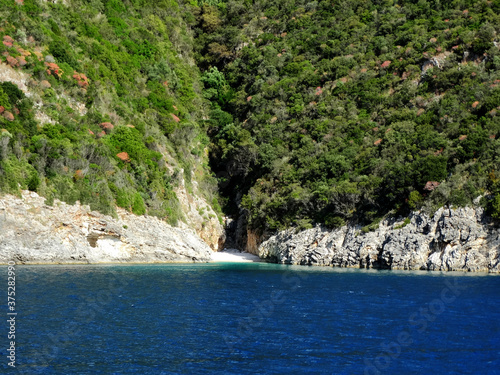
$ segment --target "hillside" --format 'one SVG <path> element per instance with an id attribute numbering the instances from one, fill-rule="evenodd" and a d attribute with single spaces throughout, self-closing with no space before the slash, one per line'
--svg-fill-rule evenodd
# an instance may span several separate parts
<path id="1" fill-rule="evenodd" d="M 185 223 L 194 228 L 205 238 L 221 231 L 222 216 L 217 202 L 216 183 L 208 167 L 205 149 L 209 142 L 203 123 L 206 101 L 203 97 L 199 71 L 193 60 L 193 35 L 183 15 L 186 9 L 176 2 L 69 1 L 1 0 L 0 5 L 0 51 L 2 63 L 0 67 L 0 129 L 0 188 L 3 192 L 19 194 L 20 189 L 30 189 L 45 197 L 49 205 L 56 198 L 71 204 L 77 201 L 103 213 L 115 216 L 117 206 L 139 215 L 146 214 L 159 217 L 174 225 Z M 218 237 L 210 244 L 217 246 Z"/>
<path id="2" fill-rule="evenodd" d="M 56 198 L 71 204 L 77 201 L 105 214 L 116 215 L 116 206 L 136 214 L 157 216 L 172 224 L 193 226 L 215 246 L 223 214 L 248 219 L 249 228 L 259 233 L 292 227 L 310 228 L 317 222 L 333 228 L 354 221 L 373 229 L 388 214 L 404 216 L 417 208 L 432 213 L 443 205 L 466 206 L 481 196 L 480 203 L 493 218 L 500 218 L 500 15 L 500 1 L 316 1 L 286 0 L 245 2 L 239 1 L 102 1 L 66 0 L 51 2 L 33 0 L 0 0 L 0 152 L 0 191 L 17 194 L 23 189 L 35 191 L 50 203 Z"/>
<path id="3" fill-rule="evenodd" d="M 226 208 L 236 213 L 238 204 L 248 213 L 251 227 L 260 231 L 281 229 L 291 226 L 307 228 L 318 222 L 334 228 L 352 220 L 374 228 L 385 214 L 404 215 L 421 207 L 430 213 L 444 205 L 465 206 L 479 196 L 485 197 L 481 202 L 497 219 L 500 214 L 499 176 L 500 158 L 500 38 L 500 1 L 307 1 L 293 0 L 244 2 L 231 1 L 202 9 L 203 15 L 216 14 L 218 27 L 198 27 L 196 39 L 198 64 L 209 71 L 206 77 L 221 77 L 206 82 L 213 91 L 211 118 L 215 120 L 209 130 L 212 141 L 211 160 L 214 169 L 225 175 L 221 191 L 228 197 Z"/>

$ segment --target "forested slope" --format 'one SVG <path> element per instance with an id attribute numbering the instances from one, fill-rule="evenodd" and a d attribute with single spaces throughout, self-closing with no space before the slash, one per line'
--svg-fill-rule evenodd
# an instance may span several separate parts
<path id="1" fill-rule="evenodd" d="M 193 59 L 193 35 L 187 22 L 194 17 L 175 1 L 98 1 L 74 0 L 49 2 L 32 0 L 0 0 L 0 7 L 0 82 L 0 121 L 1 135 L 0 188 L 5 192 L 18 192 L 19 188 L 33 190 L 46 197 L 49 204 L 55 198 L 71 203 L 78 201 L 104 213 L 113 214 L 117 205 L 138 214 L 146 213 L 164 218 L 173 225 L 186 218 L 175 191 L 178 187 L 186 188 L 189 193 L 202 196 L 217 210 L 216 183 L 208 168 L 205 149 L 209 141 L 202 121 L 207 101 L 201 97 L 202 88 L 199 70 Z M 210 208 L 198 207 L 207 215 Z"/>
<path id="2" fill-rule="evenodd" d="M 239 203 L 249 214 L 251 226 L 257 229 L 276 229 L 294 225 L 306 228 L 318 222 L 337 227 L 349 219 L 364 222 L 368 229 L 386 214 L 404 215 L 411 210 L 422 208 L 432 211 L 443 205 L 464 206 L 482 194 L 482 202 L 495 217 L 500 217 L 500 50 L 500 1 L 358 1 L 331 1 L 268 0 L 262 1 L 230 1 L 203 7 L 195 38 L 198 64 L 206 70 L 205 81 L 212 104 L 210 134 L 212 140 L 211 157 L 213 168 L 226 178 L 220 182 L 229 210 Z"/>

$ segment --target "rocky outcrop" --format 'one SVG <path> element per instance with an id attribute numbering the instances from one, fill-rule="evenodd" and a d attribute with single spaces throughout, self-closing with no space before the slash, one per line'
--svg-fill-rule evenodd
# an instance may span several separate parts
<path id="1" fill-rule="evenodd" d="M 181 227 L 194 229 L 200 238 L 208 244 L 211 249 L 215 251 L 222 250 L 225 239 L 225 232 L 221 223 L 219 222 L 217 214 L 203 196 L 198 188 L 198 184 L 193 178 L 192 185 L 193 193 L 190 193 L 186 187 L 184 179 L 181 179 L 180 184 L 174 190 L 181 206 L 182 211 L 185 216 L 186 224 L 180 223 Z"/>
<path id="2" fill-rule="evenodd" d="M 318 227 L 297 233 L 293 230 L 280 232 L 261 244 L 259 248 L 259 257 L 280 263 L 306 265 L 417 270 L 462 271 L 479 271 L 500 273 L 500 229 L 486 217 L 482 208 L 441 208 L 432 217 L 420 212 L 413 213 L 406 221 L 391 219 L 383 220 L 377 229 L 371 232 L 364 233 L 359 226 L 346 226 L 332 230 Z"/>
<path id="3" fill-rule="evenodd" d="M 210 260 L 212 252 L 208 245 L 201 240 L 193 230 L 172 227 L 155 217 L 137 216 L 118 208 L 118 219 L 103 215 L 79 204 L 71 205 L 56 200 L 52 206 L 45 205 L 45 199 L 33 192 L 23 191 L 21 197 L 6 195 L 0 197 L 0 264 L 12 261 L 19 263 L 92 263 L 125 262 L 150 263 L 159 262 L 190 262 L 195 261 L 204 262 Z"/>

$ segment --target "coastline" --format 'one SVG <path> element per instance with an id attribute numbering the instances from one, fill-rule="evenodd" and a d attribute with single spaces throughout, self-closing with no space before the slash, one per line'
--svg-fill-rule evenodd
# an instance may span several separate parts
<path id="1" fill-rule="evenodd" d="M 156 217 L 143 215 L 137 216 L 123 209 L 117 208 L 117 217 L 112 217 L 93 211 L 87 206 L 78 204 L 71 205 L 55 200 L 52 206 L 45 205 L 45 199 L 34 192 L 22 191 L 21 196 L 5 195 L 0 197 L 0 262 L 5 263 L 13 260 L 18 264 L 60 264 L 131 263 L 180 262 L 207 262 L 211 257 L 212 249 L 193 229 L 173 227 Z"/>
<path id="2" fill-rule="evenodd" d="M 0 264 L 6 264 L 10 261 L 25 265 L 92 264 L 159 264 L 182 263 L 239 263 L 264 262 L 299 265 L 351 268 L 438 271 L 483 272 L 500 274 L 500 231 L 484 213 L 483 208 L 471 207 L 454 209 L 441 208 L 431 217 L 421 212 L 413 212 L 409 218 L 388 218 L 372 231 L 365 231 L 362 227 L 352 225 L 334 229 L 328 229 L 320 226 L 297 233 L 292 229 L 276 233 L 258 246 L 257 250 L 250 253 L 232 249 L 216 252 L 192 229 L 186 226 L 182 228 L 171 226 L 156 217 L 134 215 L 122 209 L 117 209 L 117 217 L 106 216 L 78 203 L 71 205 L 56 200 L 52 206 L 46 205 L 44 198 L 33 192 L 23 191 L 20 197 L 9 195 L 0 196 Z"/>
<path id="3" fill-rule="evenodd" d="M 62 265 L 145 265 L 152 264 L 150 265 L 173 264 L 188 264 L 199 263 L 199 264 L 208 263 L 267 263 L 252 253 L 242 252 L 236 249 L 225 249 L 221 251 L 211 252 L 209 261 L 202 262 L 174 261 L 154 261 L 136 262 L 132 261 L 112 262 L 100 261 L 94 262 L 79 261 L 69 262 L 50 262 L 28 261 L 21 263 L 16 263 L 16 265 L 55 265 L 53 266 Z M 0 265 L 6 265 L 9 263 L 1 261 Z"/>
<path id="4" fill-rule="evenodd" d="M 258 255 L 262 258 L 285 264 L 347 267 L 376 269 L 440 271 L 486 272 L 500 274 L 500 230 L 484 212 L 481 207 L 450 208 L 442 207 L 432 217 L 422 212 L 414 212 L 407 218 L 389 218 L 382 221 L 374 230 L 366 230 L 360 226 L 351 225 L 333 229 L 328 229 L 320 226 L 297 233 L 292 229 L 277 233 L 258 246 Z"/>

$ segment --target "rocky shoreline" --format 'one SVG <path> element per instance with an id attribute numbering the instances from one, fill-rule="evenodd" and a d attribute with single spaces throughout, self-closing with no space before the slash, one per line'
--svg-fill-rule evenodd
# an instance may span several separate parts
<path id="1" fill-rule="evenodd" d="M 345 226 L 332 230 L 318 227 L 297 233 L 293 230 L 284 231 L 272 236 L 258 247 L 258 254 L 261 258 L 284 264 L 369 268 L 410 270 L 457 271 L 500 273 L 500 230 L 484 213 L 483 208 L 441 208 L 431 217 L 421 212 L 413 212 L 408 219 L 389 219 L 382 221 L 376 230 L 369 232 L 363 232 L 361 226 Z"/>
<path id="2" fill-rule="evenodd" d="M 389 218 L 381 222 L 377 229 L 366 232 L 359 226 L 349 225 L 331 230 L 320 226 L 299 232 L 291 229 L 274 234 L 251 251 L 265 261 L 285 264 L 407 270 L 457 271 L 500 273 L 500 228 L 485 215 L 483 208 L 441 208 L 431 217 L 421 212 L 414 212 L 406 219 Z M 20 196 L 6 195 L 0 197 L 0 263 L 5 264 L 12 260 L 19 264 L 132 263 L 208 262 L 214 259 L 213 250 L 197 233 L 184 224 L 183 228 L 173 227 L 155 217 L 134 215 L 118 207 L 116 218 L 93 211 L 88 207 L 80 204 L 70 205 L 56 200 L 52 206 L 45 205 L 45 199 L 34 192 L 23 191 Z"/>
<path id="3" fill-rule="evenodd" d="M 21 264 L 105 263 L 206 262 L 210 261 L 213 251 L 192 229 L 173 227 L 155 217 L 134 215 L 122 209 L 117 209 L 118 218 L 114 218 L 91 210 L 86 206 L 78 204 L 70 205 L 56 200 L 52 206 L 45 205 L 45 199 L 33 192 L 23 191 L 20 197 L 5 195 L 0 197 L 0 263 L 6 264 L 9 260 Z"/>

